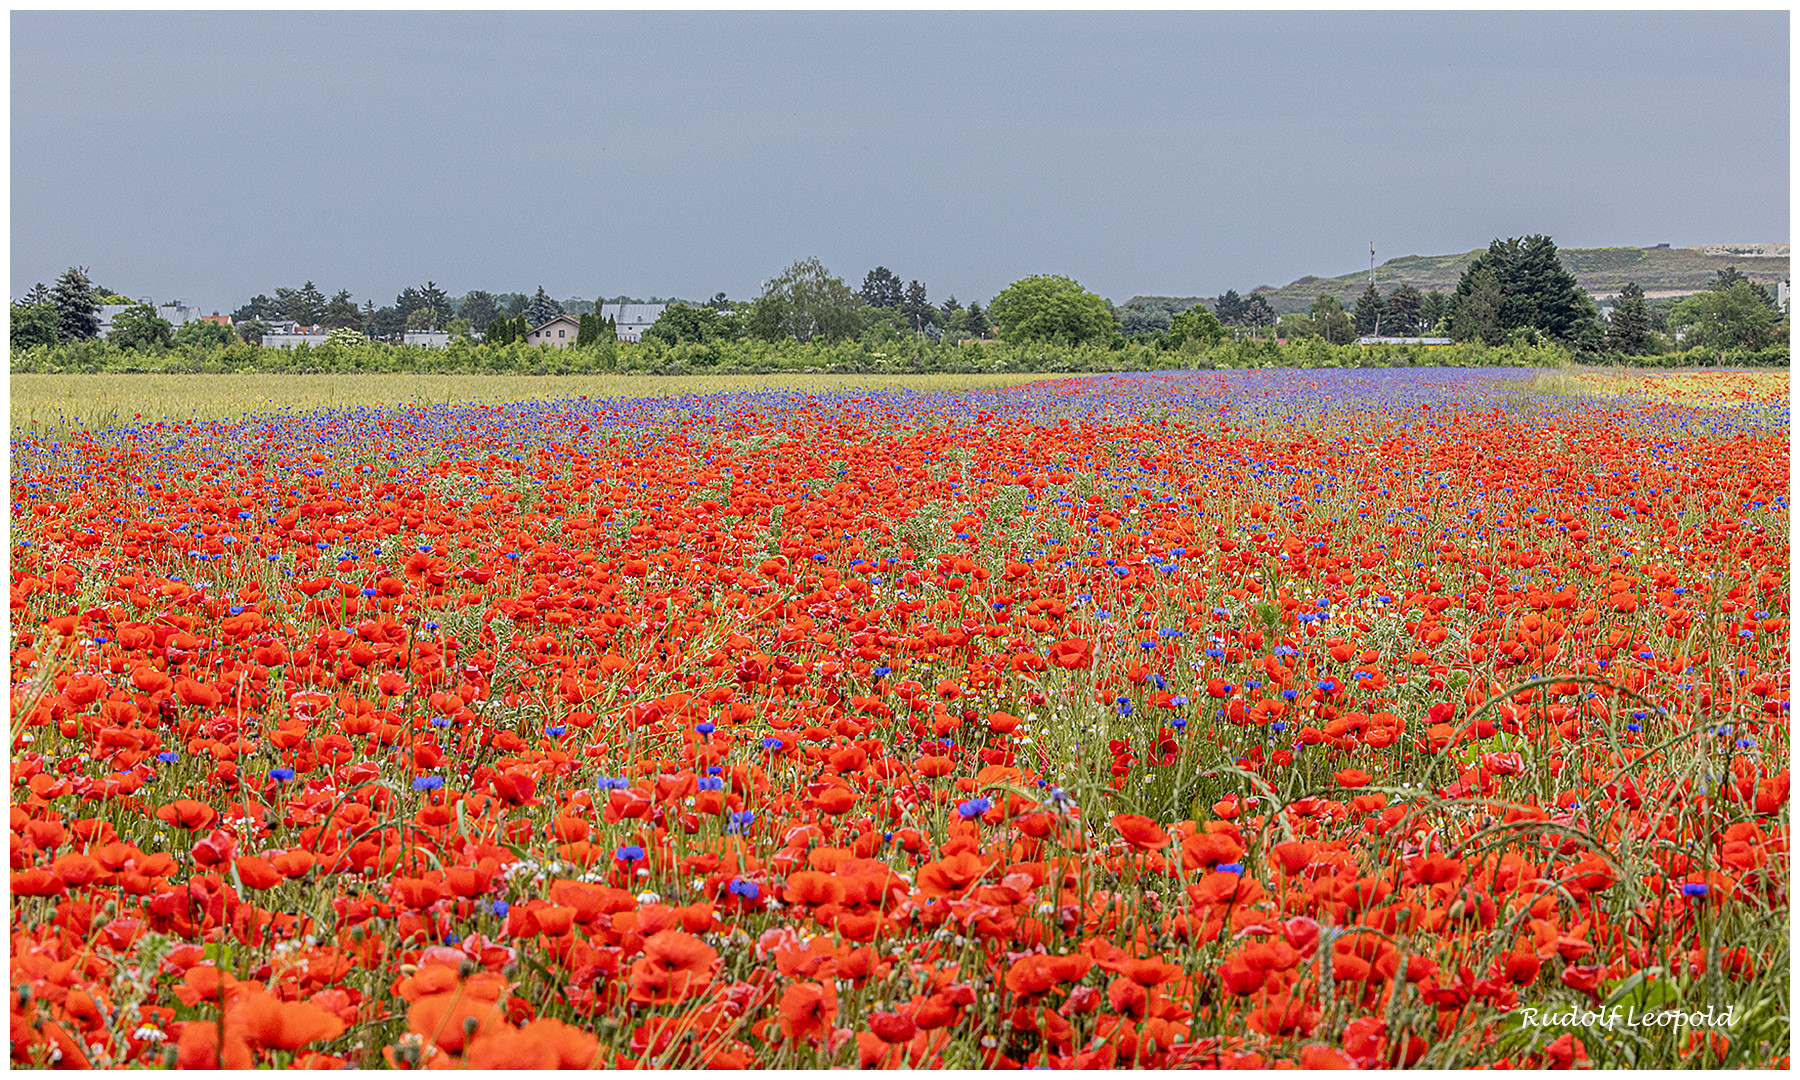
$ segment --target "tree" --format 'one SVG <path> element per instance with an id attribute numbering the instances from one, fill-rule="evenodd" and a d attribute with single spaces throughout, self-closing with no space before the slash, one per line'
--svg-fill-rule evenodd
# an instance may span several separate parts
<path id="1" fill-rule="evenodd" d="M 935 308 L 928 300 L 926 287 L 915 278 L 907 286 L 901 307 L 904 314 L 911 321 L 916 332 L 923 332 L 926 326 L 932 323 L 937 313 Z"/>
<path id="2" fill-rule="evenodd" d="M 1422 331 L 1426 333 L 1436 333 L 1444 330 L 1453 310 L 1453 295 L 1434 290 L 1423 295 L 1420 312 L 1420 323 Z"/>
<path id="3" fill-rule="evenodd" d="M 1264 297 L 1260 294 L 1253 293 L 1242 301 L 1239 311 L 1240 325 L 1257 328 L 1273 324 L 1275 320 L 1274 312 Z"/>
<path id="4" fill-rule="evenodd" d="M 720 291 L 711 298 L 704 306 L 716 311 L 724 312 L 730 310 L 730 302 L 724 292 Z"/>
<path id="5" fill-rule="evenodd" d="M 1075 280 L 1063 275 L 1034 275 L 1012 283 L 992 300 L 987 313 L 999 330 L 1001 337 L 1009 342 L 1052 341 L 1073 345 L 1107 342 L 1117 332 L 1115 320 L 1104 299 L 1083 289 Z"/>
<path id="6" fill-rule="evenodd" d="M 719 311 L 710 307 L 693 307 L 685 303 L 677 302 L 666 307 L 653 324 L 645 330 L 643 336 L 670 344 L 712 341 L 724 336 Z"/>
<path id="7" fill-rule="evenodd" d="M 50 291 L 44 283 L 38 281 L 25 296 L 22 302 L 27 305 L 43 305 L 52 303 Z"/>
<path id="8" fill-rule="evenodd" d="M 1355 331 L 1360 336 L 1369 336 L 1379 333 L 1384 306 L 1383 298 L 1374 282 L 1370 281 L 1359 298 L 1355 310 Z"/>
<path id="9" fill-rule="evenodd" d="M 1750 285 L 1760 294 L 1773 311 L 1777 306 L 1777 302 L 1772 292 L 1743 275 L 1735 266 L 1729 266 L 1717 272 L 1717 279 L 1707 285 L 1707 289 L 1717 291 L 1727 290 L 1741 283 Z"/>
<path id="10" fill-rule="evenodd" d="M 370 321 L 371 328 L 370 337 L 393 342 L 403 333 L 407 326 L 407 315 L 402 314 L 397 307 L 384 306 L 378 309 Z"/>
<path id="11" fill-rule="evenodd" d="M 108 339 L 124 349 L 145 350 L 158 346 L 166 347 L 173 342 L 173 325 L 158 315 L 149 303 L 138 303 L 114 316 Z"/>
<path id="12" fill-rule="evenodd" d="M 402 326 L 408 325 L 412 314 L 420 308 L 423 303 L 423 296 L 415 286 L 408 286 L 397 296 L 393 308 L 398 315 Z"/>
<path id="13" fill-rule="evenodd" d="M 527 322 L 534 328 L 542 325 L 563 312 L 561 305 L 549 297 L 544 288 L 540 285 L 524 311 Z"/>
<path id="14" fill-rule="evenodd" d="M 1623 288 L 1615 303 L 1609 321 L 1606 345 L 1608 351 L 1629 355 L 1644 355 L 1650 353 L 1652 336 L 1650 322 L 1643 290 L 1634 281 Z"/>
<path id="15" fill-rule="evenodd" d="M 59 321 L 58 311 L 54 304 L 48 302 L 34 303 L 16 303 L 11 304 L 10 346 L 15 351 L 36 346 L 56 344 L 59 339 L 58 327 Z"/>
<path id="16" fill-rule="evenodd" d="M 202 319 L 193 319 L 174 329 L 173 341 L 176 346 L 186 348 L 227 346 L 238 338 L 231 325 Z"/>
<path id="17" fill-rule="evenodd" d="M 268 322 L 282 318 L 281 310 L 275 300 L 264 294 L 259 294 L 232 313 L 233 324 L 253 320 Z"/>
<path id="18" fill-rule="evenodd" d="M 84 267 L 69 267 L 57 280 L 51 292 L 51 300 L 58 312 L 58 336 L 60 341 L 85 340 L 97 338 L 99 326 L 97 293 Z"/>
<path id="19" fill-rule="evenodd" d="M 1240 296 L 1232 288 L 1216 299 L 1214 306 L 1214 312 L 1223 325 L 1232 326 L 1238 325 L 1242 310 L 1243 302 Z"/>
<path id="20" fill-rule="evenodd" d="M 497 303 L 503 302 L 503 312 L 510 317 L 514 317 L 524 313 L 531 299 L 522 293 L 510 293 L 496 298 Z"/>
<path id="21" fill-rule="evenodd" d="M 321 323 L 327 300 L 310 279 L 298 290 L 292 292 L 288 299 L 285 317 L 305 326 L 312 326 Z"/>
<path id="22" fill-rule="evenodd" d="M 790 336 L 803 342 L 815 340 L 832 341 L 853 337 L 861 328 L 861 298 L 814 257 L 797 262 L 767 284 L 751 322 L 766 335 L 771 325 L 779 329 L 780 336 Z"/>
<path id="23" fill-rule="evenodd" d="M 1465 326 L 1461 339 L 1478 336 L 1491 344 L 1519 330 L 1531 330 L 1573 347 L 1586 348 L 1598 345 L 1601 335 L 1596 308 L 1561 261 L 1554 243 L 1548 236 L 1537 235 L 1495 241 L 1463 274 L 1456 293 L 1459 312 L 1455 325 Z M 1480 310 L 1465 316 L 1460 312 L 1464 299 L 1474 294 L 1481 273 L 1490 272 L 1499 293 L 1496 334 L 1491 330 L 1486 298 L 1478 304 Z M 1476 335 L 1470 328 L 1478 324 L 1489 329 Z"/>
<path id="24" fill-rule="evenodd" d="M 1340 345 L 1351 343 L 1355 337 L 1355 328 L 1350 316 L 1335 297 L 1325 293 L 1316 299 L 1310 310 L 1310 319 L 1315 333 L 1329 344 Z"/>
<path id="25" fill-rule="evenodd" d="M 341 328 L 357 329 L 362 325 L 363 316 L 348 290 L 339 290 L 325 305 L 318 321 L 329 330 Z"/>
<path id="26" fill-rule="evenodd" d="M 1751 281 L 1742 280 L 1726 288 L 1711 288 L 1684 299 L 1670 312 L 1669 323 L 1682 332 L 1682 342 L 1687 345 L 1719 350 L 1734 348 L 1761 349 L 1776 343 L 1780 339 L 1779 317 L 1768 305 L 1766 291 Z"/>
<path id="27" fill-rule="evenodd" d="M 1129 303 L 1119 310 L 1119 324 L 1121 332 L 1128 338 L 1137 336 L 1167 332 L 1171 325 L 1171 314 L 1159 305 L 1148 305 L 1141 303 Z"/>
<path id="28" fill-rule="evenodd" d="M 259 346 L 263 337 L 271 331 L 270 324 L 262 320 L 254 318 L 250 318 L 239 321 L 234 320 L 236 333 L 245 342 Z"/>
<path id="29" fill-rule="evenodd" d="M 1505 330 L 1502 316 L 1504 297 L 1498 276 L 1493 266 L 1479 266 L 1464 274 L 1455 296 L 1450 328 L 1451 336 L 1459 341 L 1479 340 L 1491 346 L 1498 345 L 1504 337 Z"/>
<path id="30" fill-rule="evenodd" d="M 409 331 L 425 331 L 437 329 L 437 321 L 436 314 L 431 308 L 421 305 L 413 310 L 406 318 L 405 328 Z"/>
<path id="31" fill-rule="evenodd" d="M 430 328 L 435 329 L 446 326 L 455 313 L 450 299 L 443 289 L 430 280 L 420 291 L 420 306 L 431 313 Z"/>
<path id="32" fill-rule="evenodd" d="M 493 295 L 481 290 L 474 290 L 464 296 L 456 312 L 459 317 L 470 322 L 472 326 L 484 327 L 499 314 L 498 306 Z"/>
<path id="33" fill-rule="evenodd" d="M 1411 336 L 1419 334 L 1424 298 L 1417 288 L 1409 284 L 1402 284 L 1390 292 L 1384 303 L 1381 322 L 1384 331 L 1398 336 Z"/>
<path id="34" fill-rule="evenodd" d="M 991 327 L 991 322 L 979 302 L 971 300 L 967 307 L 964 323 L 964 331 L 971 336 L 978 338 L 984 338 Z"/>
<path id="35" fill-rule="evenodd" d="M 484 331 L 484 340 L 487 344 L 496 346 L 508 344 L 514 339 L 515 324 L 513 318 L 506 316 L 497 316 L 488 323 Z"/>
<path id="36" fill-rule="evenodd" d="M 904 301 L 904 290 L 901 280 L 885 267 L 879 266 L 867 273 L 860 294 L 863 302 L 867 307 L 900 309 Z"/>
<path id="37" fill-rule="evenodd" d="M 325 344 L 331 346 L 343 348 L 351 348 L 368 343 L 368 339 L 359 331 L 349 326 L 341 326 L 332 329 L 327 336 Z"/>
<path id="38" fill-rule="evenodd" d="M 1191 342 L 1200 347 L 1209 347 L 1222 343 L 1227 336 L 1225 328 L 1217 316 L 1203 305 L 1196 305 L 1172 316 L 1169 324 L 1167 342 L 1170 347 L 1180 347 Z"/>

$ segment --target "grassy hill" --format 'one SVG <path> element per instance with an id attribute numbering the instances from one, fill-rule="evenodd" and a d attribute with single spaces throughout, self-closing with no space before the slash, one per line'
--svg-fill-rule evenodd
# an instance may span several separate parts
<path id="1" fill-rule="evenodd" d="M 1790 271 L 1789 258 L 1707 254 L 1696 248 L 1653 248 L 1619 247 L 1560 250 L 1559 255 L 1583 288 L 1596 298 L 1618 292 L 1627 282 L 1635 282 L 1650 295 L 1675 295 L 1699 291 L 1722 270 L 1733 265 L 1749 279 L 1764 283 L 1787 279 Z M 1463 272 L 1486 248 L 1456 254 L 1430 256 L 1408 255 L 1387 260 L 1375 269 L 1377 286 L 1385 293 L 1406 282 L 1422 291 L 1454 291 Z M 1264 285 L 1248 291 L 1261 294 L 1278 315 L 1306 311 L 1320 294 L 1334 294 L 1349 308 L 1367 285 L 1367 269 L 1328 278 L 1309 275 L 1280 288 Z M 1172 298 L 1133 297 L 1134 302 Z"/>

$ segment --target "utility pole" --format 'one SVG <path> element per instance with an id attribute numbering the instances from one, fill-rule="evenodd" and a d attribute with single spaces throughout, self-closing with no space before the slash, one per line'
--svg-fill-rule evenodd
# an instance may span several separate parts
<path id="1" fill-rule="evenodd" d="M 1371 239 L 1370 244 L 1370 270 L 1369 283 L 1372 288 L 1375 282 L 1375 243 Z"/>

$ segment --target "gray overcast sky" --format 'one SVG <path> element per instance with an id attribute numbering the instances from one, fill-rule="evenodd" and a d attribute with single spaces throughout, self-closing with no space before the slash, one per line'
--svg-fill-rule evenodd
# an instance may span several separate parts
<path id="1" fill-rule="evenodd" d="M 855 287 L 876 264 L 927 283 L 931 297 L 983 300 L 1028 273 L 1064 273 L 1117 302 L 1137 293 L 1203 295 L 1358 269 L 1373 238 L 1380 257 L 1468 251 L 1495 237 L 1547 232 L 1563 247 L 1789 240 L 1789 13 L 538 12 L 12 13 L 12 296 L 76 263 L 117 291 L 229 310 L 256 293 L 305 281 L 388 305 L 404 286 L 432 279 L 451 292 L 548 290 L 552 296 L 755 296 L 761 280 L 812 254 Z"/>

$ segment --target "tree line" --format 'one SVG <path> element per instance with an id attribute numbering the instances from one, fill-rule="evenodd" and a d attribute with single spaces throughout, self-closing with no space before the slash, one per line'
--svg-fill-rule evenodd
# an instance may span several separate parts
<path id="1" fill-rule="evenodd" d="M 1578 357 L 1662 355 L 1693 347 L 1756 352 L 1786 339 L 1787 318 L 1768 291 L 1730 267 L 1703 292 L 1674 302 L 1652 303 L 1635 284 L 1627 284 L 1606 318 L 1562 263 L 1550 237 L 1539 235 L 1495 240 L 1464 272 L 1454 293 L 1424 292 L 1406 283 L 1383 293 L 1372 281 L 1349 310 L 1333 295 L 1321 294 L 1306 313 L 1276 317 L 1263 296 L 1229 290 L 1217 298 L 1141 298 L 1120 308 L 1062 275 L 1034 275 L 1007 286 L 987 306 L 950 297 L 936 304 L 920 279 L 906 281 L 884 266 L 874 267 L 854 289 L 815 258 L 799 260 L 767 283 L 753 301 L 731 301 L 722 291 L 703 303 L 672 300 L 643 337 L 648 343 L 717 345 L 734 342 L 957 342 L 993 340 L 1123 348 L 1128 342 L 1161 349 L 1217 345 L 1229 336 L 1347 345 L 1360 337 L 1441 336 L 1492 347 L 1555 345 Z M 507 346 L 561 313 L 577 317 L 577 347 L 616 345 L 616 326 L 596 313 L 605 304 L 644 302 L 627 297 L 553 300 L 541 285 L 532 294 L 473 291 L 454 299 L 433 281 L 404 289 L 390 306 L 357 305 L 346 289 L 327 295 L 311 282 L 258 295 L 233 313 L 234 328 L 189 324 L 173 330 L 145 304 L 114 318 L 112 337 L 125 348 L 189 347 L 238 337 L 255 343 L 279 321 L 397 344 L 407 330 L 442 330 L 466 340 L 479 330 L 492 345 Z M 94 337 L 101 291 L 81 268 L 71 268 L 49 290 L 41 284 L 13 307 L 13 349 Z"/>

